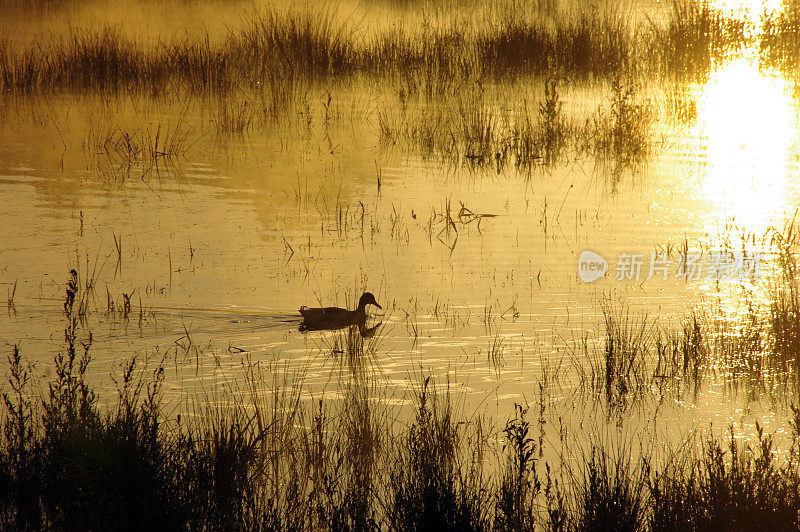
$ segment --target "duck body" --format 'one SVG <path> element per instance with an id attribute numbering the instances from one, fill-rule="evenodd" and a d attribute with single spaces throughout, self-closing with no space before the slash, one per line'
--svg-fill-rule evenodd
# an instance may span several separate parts
<path id="1" fill-rule="evenodd" d="M 366 319 L 366 306 L 371 303 L 381 309 L 383 308 L 377 303 L 373 294 L 369 292 L 365 292 L 359 299 L 359 303 L 357 308 L 353 310 L 337 307 L 310 308 L 305 305 L 298 310 L 304 319 L 300 326 L 303 329 L 307 330 L 342 327 L 353 324 L 363 323 Z"/>
<path id="2" fill-rule="evenodd" d="M 336 307 L 312 308 L 305 306 L 300 308 L 300 313 L 306 322 L 312 322 L 351 323 L 355 323 L 360 316 L 366 317 L 366 311 L 359 312 L 359 309 L 353 310 L 348 310 L 344 308 Z"/>

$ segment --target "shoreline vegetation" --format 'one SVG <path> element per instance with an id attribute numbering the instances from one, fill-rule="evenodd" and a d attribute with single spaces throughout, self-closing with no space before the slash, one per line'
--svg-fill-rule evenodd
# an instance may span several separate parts
<path id="1" fill-rule="evenodd" d="M 707 79 L 714 65 L 747 49 L 756 49 L 762 65 L 794 73 L 799 56 L 800 9 L 764 14 L 759 32 L 732 14 L 727 15 L 704 2 L 675 0 L 658 13 L 625 17 L 615 7 L 567 8 L 546 0 L 524 8 L 515 2 L 450 11 L 435 2 L 425 5 L 426 18 L 404 6 L 383 6 L 381 12 L 389 22 L 355 17 L 333 6 L 251 9 L 220 36 L 178 34 L 162 36 L 126 35 L 117 26 L 71 27 L 67 34 L 37 34 L 24 43 L 0 35 L 0 96 L 10 105 L 0 106 L 2 115 L 37 106 L 45 107 L 46 123 L 60 96 L 77 97 L 79 105 L 113 108 L 115 99 L 151 100 L 166 107 L 175 122 L 140 128 L 119 120 L 91 133 L 84 144 L 88 159 L 111 182 L 122 182 L 136 168 L 143 178 L 164 168 L 180 174 L 179 157 L 206 134 L 224 146 L 226 138 L 248 135 L 258 129 L 269 134 L 287 127 L 321 125 L 326 134 L 335 124 L 357 119 L 376 134 L 381 147 L 403 146 L 451 165 L 481 170 L 514 168 L 528 175 L 537 167 L 551 168 L 571 162 L 593 161 L 594 171 L 609 174 L 613 192 L 621 176 L 641 169 L 666 141 L 654 128 L 663 113 L 684 125 L 695 120 L 697 103 L 688 86 Z M 593 86 L 600 88 L 601 100 L 595 105 L 574 104 L 573 96 Z M 341 109 L 341 97 L 356 84 L 365 87 L 366 99 Z M 189 109 L 199 109 L 200 125 L 185 116 Z M 12 2 L 1 9 L 17 12 L 25 9 Z"/>
<path id="2" fill-rule="evenodd" d="M 418 530 L 435 528 L 465 530 L 676 530 L 797 528 L 800 505 L 800 410 L 792 402 L 786 428 L 777 439 L 756 423 L 754 439 L 700 429 L 672 447 L 654 445 L 641 435 L 606 436 L 588 426 L 578 433 L 560 430 L 555 442 L 545 435 L 545 426 L 553 421 L 546 374 L 540 382 L 538 404 L 515 405 L 502 428 L 456 413 L 450 388 L 421 375 L 408 404 L 410 419 L 398 417 L 375 399 L 378 387 L 368 363 L 375 345 L 354 331 L 346 330 L 333 348 L 342 365 L 343 395 L 334 403 L 304 398 L 300 381 L 254 364 L 239 399 L 195 403 L 194 410 L 175 415 L 165 411 L 161 391 L 166 367 L 143 368 L 136 356 L 120 364 L 116 397 L 103 403 L 86 379 L 91 360 L 92 333 L 87 329 L 90 295 L 76 270 L 71 270 L 66 289 L 64 347 L 54 358 L 56 375 L 48 383 L 39 382 L 16 344 L 10 351 L 0 419 L 0 522 L 3 529 L 126 528 L 260 530 Z M 582 345 L 574 356 L 589 362 L 579 385 L 585 401 L 596 402 L 609 419 L 623 419 L 627 411 L 648 396 L 681 393 L 654 384 L 668 380 L 692 388 L 698 386 L 704 372 L 726 365 L 747 379 L 746 368 L 756 364 L 760 376 L 784 373 L 787 395 L 797 397 L 796 325 L 798 301 L 796 282 L 785 276 L 785 285 L 776 287 L 768 315 L 737 337 L 706 318 L 693 315 L 676 334 L 661 334 L 657 321 L 635 315 L 606 298 L 603 303 L 605 337 L 599 346 Z"/>
<path id="3" fill-rule="evenodd" d="M 762 65 L 793 73 L 797 67 L 800 9 L 764 14 L 759 32 L 732 14 L 727 15 L 704 2 L 675 0 L 658 13 L 625 17 L 615 7 L 567 8 L 546 0 L 524 8 L 515 2 L 450 11 L 435 2 L 425 5 L 426 18 L 404 6 L 383 6 L 381 11 L 390 22 L 353 17 L 333 6 L 251 9 L 220 36 L 178 34 L 162 36 L 126 35 L 117 26 L 71 27 L 67 34 L 37 34 L 24 43 L 0 35 L 0 95 L 8 105 L 0 106 L 2 115 L 38 106 L 54 109 L 60 96 L 77 97 L 79 105 L 113 108 L 115 99 L 151 100 L 166 107 L 175 122 L 142 128 L 117 120 L 90 134 L 84 144 L 88 159 L 111 182 L 123 182 L 133 167 L 145 178 L 163 168 L 180 173 L 179 157 L 206 134 L 224 146 L 226 138 L 247 135 L 259 129 L 269 135 L 286 127 L 321 125 L 326 134 L 335 124 L 357 119 L 375 133 L 380 147 L 403 146 L 450 164 L 479 170 L 515 168 L 529 176 L 532 169 L 592 160 L 597 172 L 610 174 L 613 192 L 621 176 L 641 169 L 666 141 L 654 128 L 663 113 L 684 125 L 695 120 L 697 103 L 688 86 L 707 79 L 715 64 L 747 49 L 756 49 Z M 574 104 L 573 97 L 593 86 L 600 88 L 601 100 L 595 105 Z M 367 98 L 342 109 L 340 97 L 358 83 Z M 184 116 L 189 109 L 199 109 L 200 125 Z M 17 12 L 25 9 L 12 2 L 1 9 Z"/>
<path id="4" fill-rule="evenodd" d="M 481 9 L 473 7 L 453 15 L 434 10 L 426 24 L 403 23 L 402 8 L 396 15 L 396 23 L 378 27 L 338 15 L 333 7 L 314 11 L 309 8 L 252 10 L 220 40 L 184 35 L 154 41 L 126 36 L 113 27 L 72 28 L 67 36 L 38 35 L 28 44 L 16 44 L 8 38 L 0 40 L 0 91 L 28 95 L 60 91 L 113 93 L 136 90 L 153 95 L 180 90 L 193 94 L 219 94 L 260 85 L 266 89 L 323 78 L 341 79 L 358 74 L 387 81 L 406 90 L 432 96 L 461 89 L 474 83 L 499 82 L 532 76 L 576 80 L 613 80 L 621 77 L 654 76 L 664 79 L 691 80 L 704 78 L 715 61 L 756 43 L 762 62 L 785 68 L 795 68 L 798 57 L 797 41 L 800 10 L 763 14 L 763 32 L 753 37 L 745 21 L 726 15 L 704 2 L 674 0 L 660 17 L 638 17 L 632 23 L 612 8 L 558 9 L 546 2 L 537 8 L 523 9 L 514 3 Z"/>

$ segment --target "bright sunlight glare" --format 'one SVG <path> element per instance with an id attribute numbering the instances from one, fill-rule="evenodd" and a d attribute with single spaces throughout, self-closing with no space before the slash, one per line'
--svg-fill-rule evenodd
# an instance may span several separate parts
<path id="1" fill-rule="evenodd" d="M 762 14 L 780 10 L 782 7 L 782 0 L 711 0 L 710 5 L 728 15 L 735 15 L 739 14 L 743 15 L 753 22 L 758 22 Z"/>
<path id="2" fill-rule="evenodd" d="M 779 76 L 762 72 L 749 60 L 742 58 L 719 68 L 702 90 L 698 103 L 698 134 L 706 148 L 706 166 L 701 187 L 702 197 L 713 206 L 712 217 L 720 227 L 730 221 L 754 233 L 762 233 L 786 208 L 787 167 L 791 150 L 795 140 L 795 111 L 786 81 Z"/>

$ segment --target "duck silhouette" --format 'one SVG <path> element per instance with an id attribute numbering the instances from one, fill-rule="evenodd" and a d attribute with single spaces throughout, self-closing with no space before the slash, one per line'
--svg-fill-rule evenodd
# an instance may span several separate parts
<path id="1" fill-rule="evenodd" d="M 377 302 L 373 294 L 369 292 L 364 292 L 359 300 L 358 307 L 353 310 L 337 307 L 310 308 L 306 306 L 302 306 L 299 310 L 304 319 L 299 328 L 301 331 L 310 330 L 318 330 L 342 328 L 351 325 L 359 325 L 362 329 L 366 321 L 366 306 L 370 304 L 377 306 L 379 309 L 383 309 Z"/>

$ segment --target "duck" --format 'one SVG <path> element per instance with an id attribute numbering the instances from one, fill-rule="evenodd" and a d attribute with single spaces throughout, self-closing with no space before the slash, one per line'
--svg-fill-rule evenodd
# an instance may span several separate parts
<path id="1" fill-rule="evenodd" d="M 353 310 L 337 307 L 311 308 L 303 306 L 298 310 L 304 319 L 300 326 L 301 329 L 310 330 L 343 327 L 348 325 L 365 323 L 366 317 L 366 306 L 371 304 L 381 309 L 382 308 L 377 302 L 373 294 L 369 292 L 364 292 L 359 300 L 358 307 Z"/>

